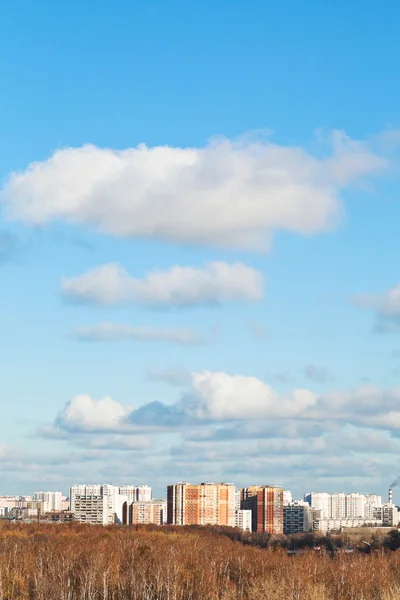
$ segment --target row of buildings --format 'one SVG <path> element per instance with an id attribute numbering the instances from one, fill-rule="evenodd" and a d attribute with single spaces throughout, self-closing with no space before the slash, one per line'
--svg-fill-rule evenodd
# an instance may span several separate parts
<path id="1" fill-rule="evenodd" d="M 46 520 L 59 521 L 75 520 L 82 523 L 106 525 L 113 524 L 132 524 L 211 525 L 237 527 L 244 531 L 293 534 L 301 532 L 319 531 L 323 533 L 348 527 L 390 527 L 397 526 L 399 521 L 398 510 L 389 497 L 389 502 L 383 503 L 381 496 L 373 495 L 315 492 L 305 494 L 303 500 L 292 500 L 291 493 L 278 486 L 253 486 L 237 489 L 234 484 L 207 482 L 193 485 L 187 482 L 181 482 L 167 487 L 167 499 L 153 499 L 151 487 L 145 486 L 99 484 L 91 485 L 79 484 L 71 487 L 68 500 L 59 492 L 36 492 L 33 497 L 0 496 L 0 516 L 11 518 L 50 517 Z"/>

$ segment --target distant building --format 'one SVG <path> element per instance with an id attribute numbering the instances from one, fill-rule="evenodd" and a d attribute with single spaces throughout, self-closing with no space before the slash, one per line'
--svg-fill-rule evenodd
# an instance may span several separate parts
<path id="1" fill-rule="evenodd" d="M 331 495 L 325 492 L 312 492 L 304 495 L 304 500 L 309 503 L 312 509 L 321 510 L 323 518 L 327 518 L 331 517 L 331 502 L 330 497 Z"/>
<path id="2" fill-rule="evenodd" d="M 393 504 L 386 503 L 381 506 L 382 512 L 382 525 L 388 527 L 395 526 L 396 528 L 399 524 L 399 516 L 397 507 Z"/>
<path id="3" fill-rule="evenodd" d="M 207 482 L 197 485 L 193 485 L 189 483 L 180 483 L 168 486 L 168 523 L 178 525 L 188 525 L 192 524 L 207 525 L 218 525 L 235 526 L 235 485 L 228 483 L 213 483 Z"/>
<path id="4" fill-rule="evenodd" d="M 374 512 L 377 507 L 381 505 L 381 497 L 376 495 L 366 495 L 358 493 L 338 493 L 330 494 L 323 492 L 305 494 L 304 499 L 310 504 L 311 508 L 318 510 L 322 510 L 323 514 L 321 518 L 338 520 L 365 519 L 369 520 L 374 518 Z"/>
<path id="5" fill-rule="evenodd" d="M 127 498 L 119 493 L 119 488 L 109 484 L 97 485 L 99 484 L 87 485 L 78 484 L 70 487 L 70 510 L 74 515 L 76 521 L 85 522 L 92 522 L 95 524 L 103 524 L 122 523 L 122 507 Z"/>
<path id="6" fill-rule="evenodd" d="M 252 527 L 252 510 L 247 510 L 240 509 L 236 511 L 235 522 L 235 526 L 240 529 L 244 531 L 250 531 L 251 533 Z"/>
<path id="7" fill-rule="evenodd" d="M 42 502 L 43 506 L 44 512 L 48 512 L 61 511 L 63 507 L 63 498 L 62 493 L 57 491 L 55 492 L 46 492 L 40 491 L 42 492 L 35 492 L 34 496 L 34 500 Z"/>
<path id="8" fill-rule="evenodd" d="M 348 528 L 380 527 L 382 526 L 382 520 L 372 520 L 367 522 L 365 519 L 328 519 L 322 518 L 314 521 L 314 530 L 319 532 L 325 534 L 335 531 L 341 531 Z"/>
<path id="9" fill-rule="evenodd" d="M 251 510 L 252 512 L 252 531 L 265 532 L 276 534 L 283 533 L 283 488 L 275 486 L 253 486 L 241 489 L 241 508 Z"/>
<path id="10" fill-rule="evenodd" d="M 9 509 L 14 507 L 18 505 L 16 504 L 23 498 L 20 496 L 13 496 L 7 495 L 9 496 L 0 496 L 0 508 L 4 508 Z"/>
<path id="11" fill-rule="evenodd" d="M 124 496 L 126 496 L 129 502 L 148 502 L 152 500 L 152 490 L 150 486 L 144 485 L 135 486 L 133 485 L 125 485 L 119 487 L 119 493 Z"/>
<path id="12" fill-rule="evenodd" d="M 286 535 L 312 531 L 313 527 L 313 516 L 311 507 L 307 502 L 299 501 L 293 501 L 283 507 L 283 531 Z"/>
<path id="13" fill-rule="evenodd" d="M 240 493 L 240 489 L 235 489 L 235 511 L 240 510 L 241 506 L 241 500 Z"/>
<path id="14" fill-rule="evenodd" d="M 152 524 L 161 525 L 167 522 L 167 500 L 150 500 L 152 501 L 130 502 L 125 502 L 123 506 L 123 524 L 129 525 L 136 524 Z"/>
<path id="15" fill-rule="evenodd" d="M 110 512 L 108 504 L 108 497 L 104 495 L 96 495 L 93 494 L 89 495 L 75 495 L 74 502 L 74 510 L 73 512 L 75 520 L 82 523 L 97 525 L 108 525 L 113 522 L 111 513 Z"/>
<path id="16" fill-rule="evenodd" d="M 283 495 L 283 502 L 284 506 L 290 504 L 293 500 L 291 491 L 287 490 L 284 490 Z"/>

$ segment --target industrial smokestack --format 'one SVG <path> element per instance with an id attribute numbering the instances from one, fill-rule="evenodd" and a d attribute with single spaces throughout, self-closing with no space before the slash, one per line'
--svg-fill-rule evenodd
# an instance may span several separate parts
<path id="1" fill-rule="evenodd" d="M 389 488 L 389 492 L 388 497 L 389 504 L 392 504 L 393 497 L 393 493 L 392 488 Z"/>

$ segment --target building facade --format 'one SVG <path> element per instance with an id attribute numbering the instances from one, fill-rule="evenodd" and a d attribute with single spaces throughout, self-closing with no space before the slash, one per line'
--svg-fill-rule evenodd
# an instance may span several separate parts
<path id="1" fill-rule="evenodd" d="M 235 485 L 227 483 L 214 483 L 208 482 L 197 485 L 193 485 L 189 483 L 182 482 L 177 484 L 168 486 L 167 493 L 168 499 L 167 520 L 169 524 L 182 525 L 190 525 L 194 524 L 203 525 L 224 525 L 234 527 L 236 522 L 235 511 L 236 504 L 235 499 Z"/>
<path id="2" fill-rule="evenodd" d="M 252 510 L 252 531 L 257 532 L 267 532 L 273 534 L 278 534 L 283 533 L 283 488 L 276 486 L 252 486 L 241 490 L 241 509 Z"/>
<path id="3" fill-rule="evenodd" d="M 313 516 L 311 507 L 307 502 L 297 501 L 293 501 L 283 506 L 283 532 L 287 535 L 312 531 L 313 527 Z"/>
<path id="4" fill-rule="evenodd" d="M 96 525 L 107 525 L 111 524 L 111 516 L 108 503 L 108 497 L 104 495 L 97 495 L 91 494 L 89 495 L 75 495 L 74 502 L 74 510 L 73 512 L 75 520 L 81 523 Z"/>
<path id="5" fill-rule="evenodd" d="M 127 501 L 127 497 L 120 494 L 118 487 L 109 484 L 97 485 L 99 484 L 89 485 L 78 484 L 70 487 L 70 511 L 74 514 L 75 520 L 82 522 L 92 522 L 92 515 L 94 524 L 104 524 L 122 523 L 123 503 Z M 103 513 L 101 518 L 94 515 L 99 514 L 99 512 L 104 499 L 105 508 L 102 508 Z M 85 506 L 90 514 L 85 518 Z"/>
<path id="6" fill-rule="evenodd" d="M 133 485 L 125 485 L 119 487 L 119 492 L 121 496 L 126 496 L 129 502 L 150 502 L 152 499 L 152 491 L 151 487 L 144 485 L 135 486 Z"/>
<path id="7" fill-rule="evenodd" d="M 250 531 L 251 533 L 252 527 L 252 512 L 253 511 L 249 510 L 240 509 L 236 511 L 236 517 L 235 526 L 240 529 L 244 531 Z"/>
<path id="8" fill-rule="evenodd" d="M 167 500 L 150 500 L 152 501 L 136 502 L 125 502 L 123 506 L 123 524 L 129 525 L 138 524 L 151 524 L 162 525 L 167 522 Z"/>
<path id="9" fill-rule="evenodd" d="M 62 492 L 46 492 L 40 491 L 42 492 L 35 492 L 33 500 L 43 502 L 44 512 L 58 512 L 62 510 L 63 504 L 63 499 Z"/>

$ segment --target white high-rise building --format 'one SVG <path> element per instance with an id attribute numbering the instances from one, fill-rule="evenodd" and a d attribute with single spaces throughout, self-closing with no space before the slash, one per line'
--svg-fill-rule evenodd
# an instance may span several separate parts
<path id="1" fill-rule="evenodd" d="M 331 514 L 331 494 L 324 492 L 312 492 L 304 495 L 304 500 L 310 505 L 312 509 L 321 510 L 321 518 L 330 518 Z"/>
<path id="2" fill-rule="evenodd" d="M 365 497 L 366 499 L 366 503 L 374 504 L 378 506 L 382 505 L 382 498 L 380 495 L 372 494 L 366 494 Z"/>
<path id="3" fill-rule="evenodd" d="M 85 485 L 80 484 L 70 487 L 70 509 L 75 515 L 76 520 L 81 520 L 88 522 L 83 516 L 86 506 L 93 514 L 95 523 L 99 522 L 100 518 L 99 514 L 100 506 L 103 512 L 101 519 L 103 524 L 122 523 L 123 503 L 128 500 L 127 496 L 119 493 L 119 487 L 108 484 L 100 485 L 96 484 L 92 485 Z M 104 509 L 103 505 L 99 498 L 104 498 L 106 509 Z M 106 510 L 106 515 L 105 517 L 104 510 Z M 79 499 L 79 505 L 76 504 Z"/>
<path id="4" fill-rule="evenodd" d="M 240 529 L 244 531 L 250 531 L 251 533 L 252 527 L 252 511 L 250 510 L 244 510 L 238 509 L 240 510 L 236 510 L 236 513 L 235 526 Z"/>
<path id="5" fill-rule="evenodd" d="M 236 489 L 235 492 L 235 510 L 237 511 L 241 509 L 241 498 L 240 489 Z"/>
<path id="6" fill-rule="evenodd" d="M 346 494 L 342 493 L 336 493 L 330 495 L 330 502 L 331 506 L 330 509 L 330 513 L 328 514 L 329 518 L 337 520 L 344 519 L 346 518 Z"/>
<path id="7" fill-rule="evenodd" d="M 291 491 L 287 490 L 284 490 L 283 495 L 283 504 L 284 506 L 290 504 L 293 500 Z"/>
<path id="8" fill-rule="evenodd" d="M 108 497 L 104 495 L 96 495 L 92 494 L 86 495 L 82 495 L 76 494 L 74 500 L 74 517 L 78 522 L 96 525 L 106 525 L 111 524 L 111 516 L 108 503 Z"/>
<path id="9" fill-rule="evenodd" d="M 346 505 L 345 518 L 350 519 L 363 519 L 365 516 L 365 512 L 366 500 L 365 495 L 357 493 L 351 493 L 346 495 L 345 499 Z"/>
<path id="10" fill-rule="evenodd" d="M 150 502 L 152 499 L 152 490 L 150 486 L 144 485 L 135 486 L 133 485 L 124 485 L 119 487 L 119 493 L 127 497 L 129 502 Z"/>
<path id="11" fill-rule="evenodd" d="M 75 500 L 76 496 L 98 496 L 102 495 L 102 486 L 99 484 L 92 484 L 88 485 L 82 484 L 77 484 L 70 487 L 70 510 L 75 513 Z"/>
<path id="12" fill-rule="evenodd" d="M 62 510 L 62 506 L 63 500 L 62 492 L 46 492 L 40 491 L 42 492 L 35 492 L 33 500 L 43 502 L 44 512 L 57 512 Z"/>

